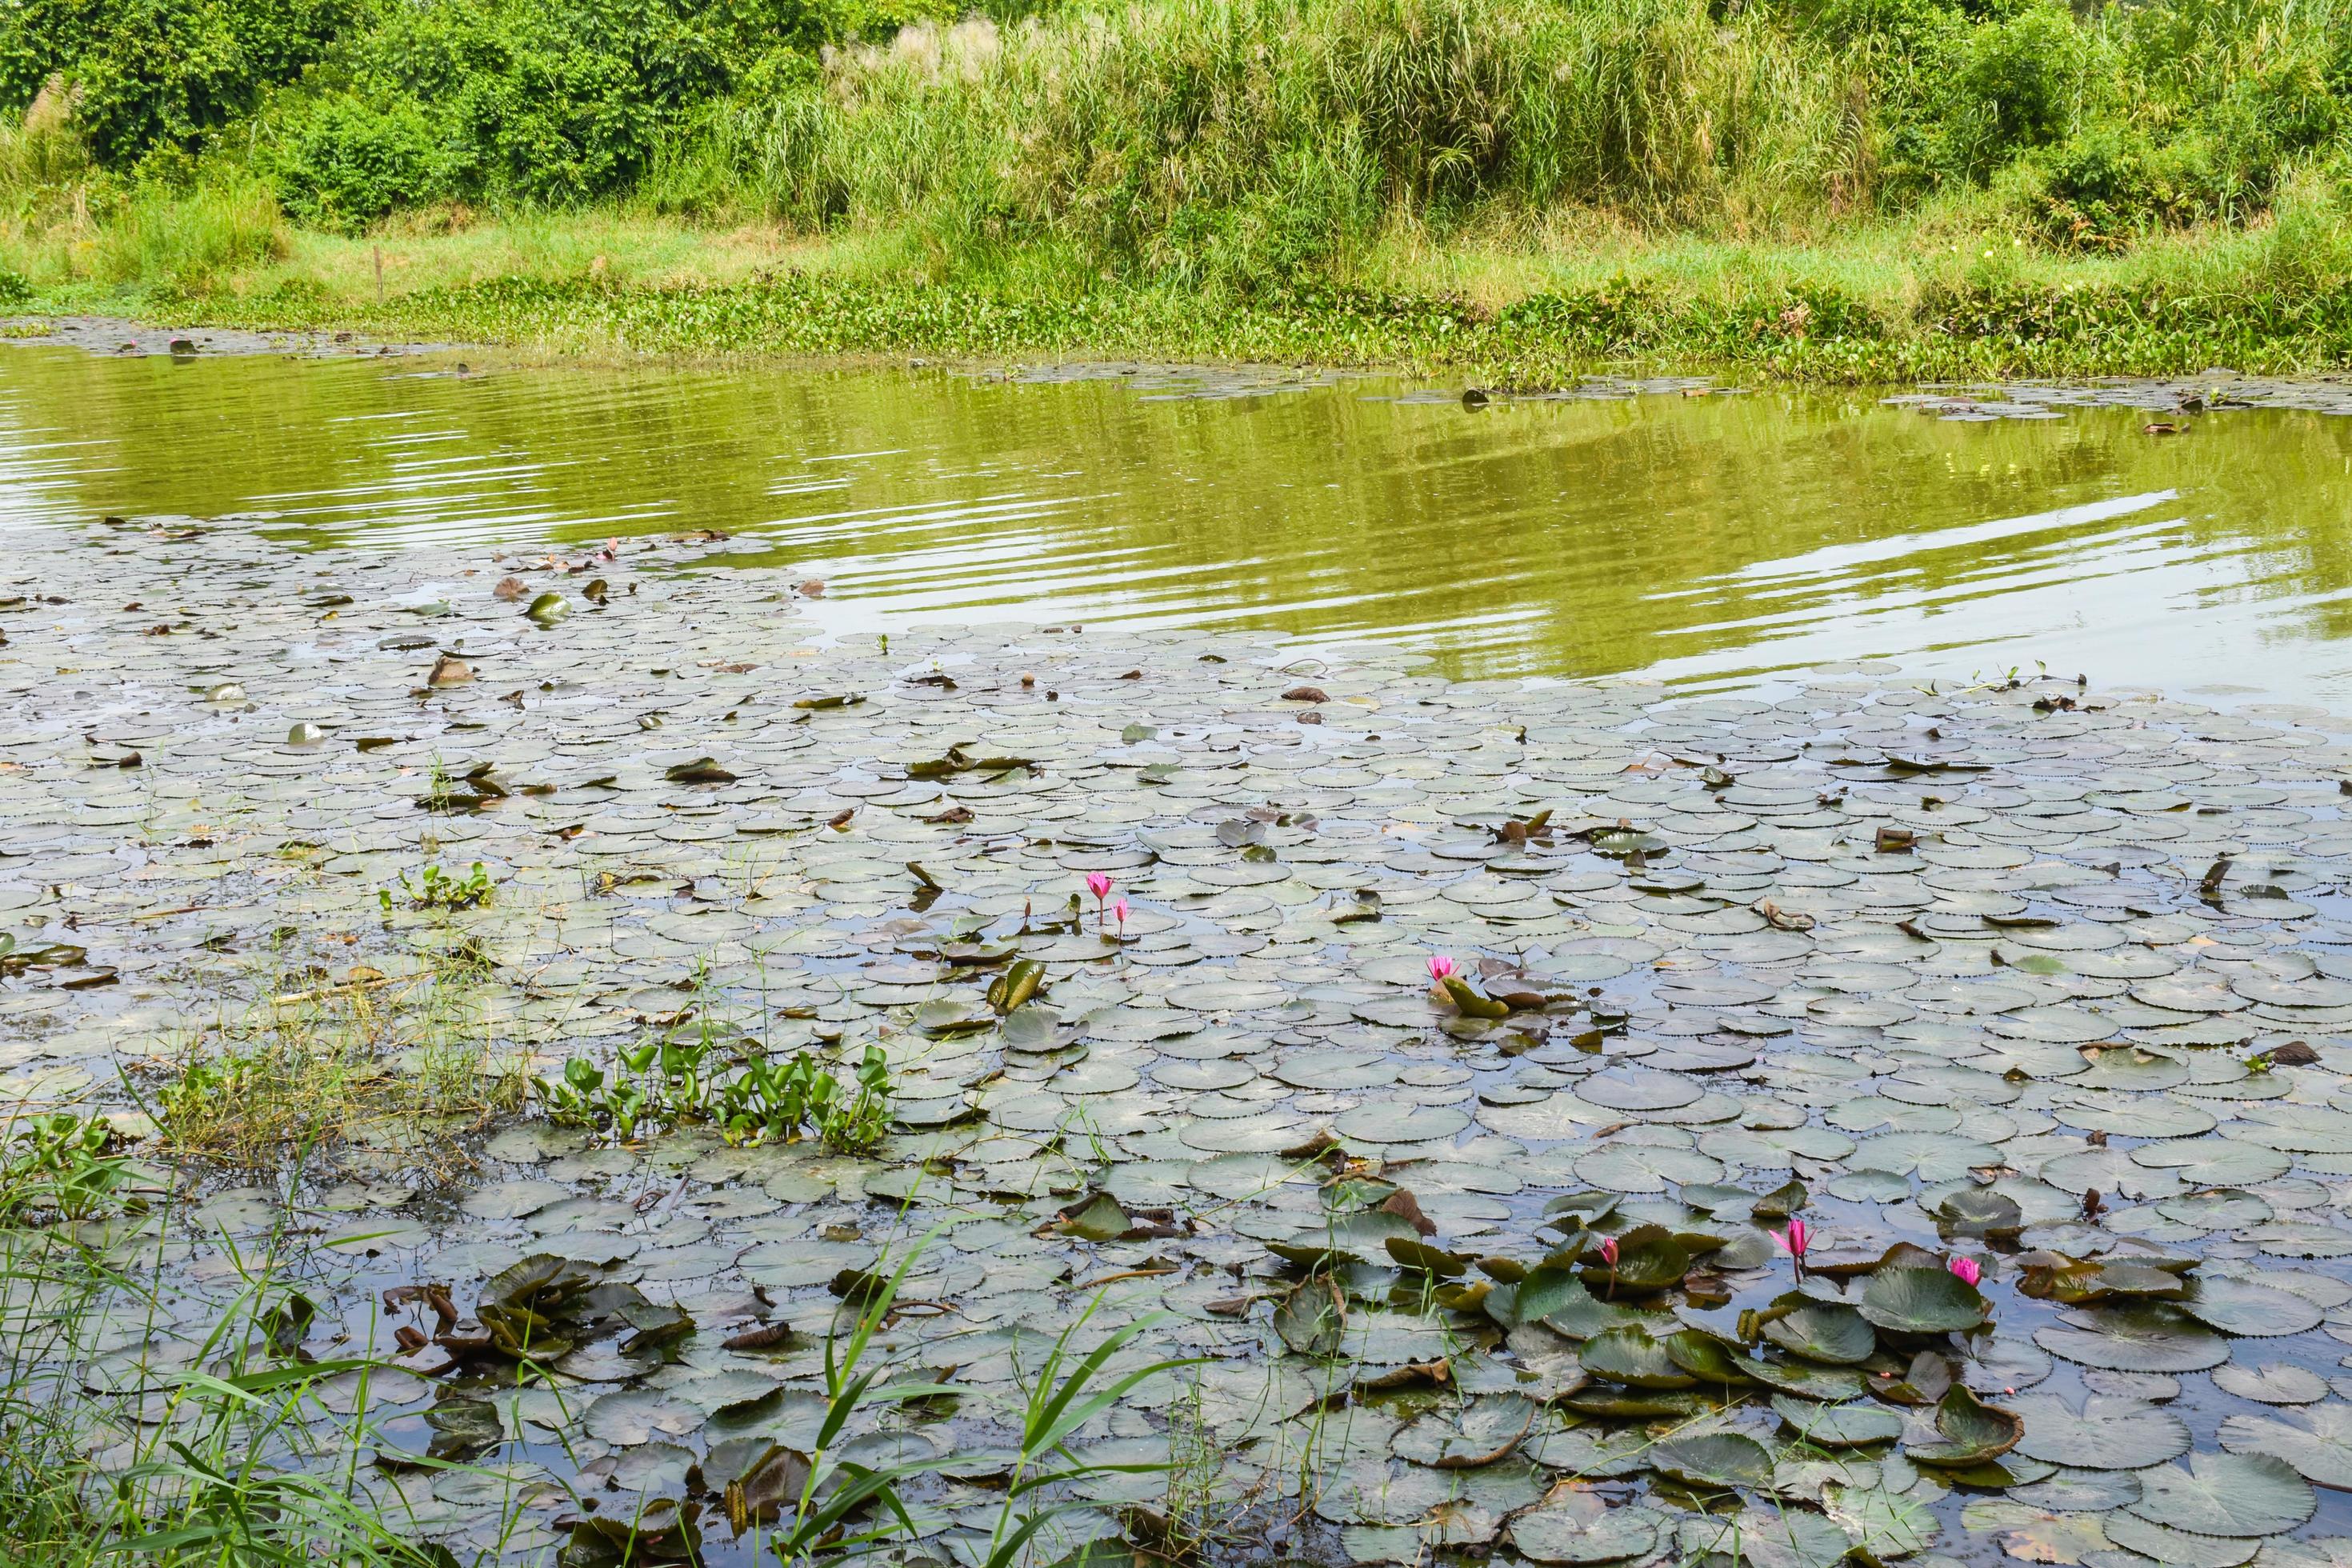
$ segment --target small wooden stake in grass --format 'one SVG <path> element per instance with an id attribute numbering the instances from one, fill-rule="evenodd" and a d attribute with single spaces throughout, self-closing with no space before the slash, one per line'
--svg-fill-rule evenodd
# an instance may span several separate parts
<path id="1" fill-rule="evenodd" d="M 383 261 L 380 244 L 372 247 L 375 286 L 375 290 L 379 303 L 383 302 L 384 299 Z"/>

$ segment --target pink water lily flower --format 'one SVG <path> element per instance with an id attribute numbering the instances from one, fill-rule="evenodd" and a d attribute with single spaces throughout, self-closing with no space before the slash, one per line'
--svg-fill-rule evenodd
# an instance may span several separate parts
<path id="1" fill-rule="evenodd" d="M 1106 898 L 1113 885 L 1112 879 L 1107 873 L 1096 872 L 1086 875 L 1085 884 L 1098 904 Z"/>
<path id="2" fill-rule="evenodd" d="M 1964 1283 L 1973 1288 L 1979 1285 L 1982 1272 L 1979 1264 L 1974 1259 L 1964 1257 L 1955 1257 L 1949 1260 L 1948 1267 L 1950 1272 Z"/>
<path id="3" fill-rule="evenodd" d="M 1110 912 L 1123 938 L 1124 923 L 1129 913 L 1129 907 L 1126 899 L 1122 898 L 1111 905 Z"/>
<path id="4" fill-rule="evenodd" d="M 1604 1264 L 1613 1270 L 1619 1256 L 1619 1245 L 1615 1237 L 1605 1237 L 1601 1240 L 1599 1250 Z"/>
<path id="5" fill-rule="evenodd" d="M 1801 1218 L 1792 1218 L 1786 1231 L 1771 1233 L 1775 1240 L 1793 1259 L 1801 1268 L 1810 1239 L 1808 1228 Z"/>
<path id="6" fill-rule="evenodd" d="M 1428 971 L 1433 982 L 1441 983 L 1457 973 L 1457 966 L 1454 960 L 1449 955 L 1439 953 L 1431 955 L 1427 962 Z"/>

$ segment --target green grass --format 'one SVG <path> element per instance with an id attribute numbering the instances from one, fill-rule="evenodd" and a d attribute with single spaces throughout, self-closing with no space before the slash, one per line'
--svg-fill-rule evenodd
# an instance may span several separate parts
<path id="1" fill-rule="evenodd" d="M 2257 223 L 2157 236 L 2119 255 L 2055 254 L 1976 208 L 1948 207 L 1853 225 L 1822 237 L 1717 238 L 1574 211 L 1529 227 L 1494 222 L 1447 234 L 1399 223 L 1339 276 L 1252 287 L 1107 276 L 1068 248 L 1040 247 L 935 278 L 912 231 L 877 227 L 814 238 L 782 228 L 604 211 L 434 225 L 418 219 L 354 238 L 280 226 L 278 242 L 234 251 L 219 229 L 181 221 L 194 197 L 134 200 L 126 227 L 0 255 L 26 282 L 14 309 L 124 314 L 227 326 L 335 329 L 583 356 L 718 355 L 1140 358 L 1404 368 L 1493 386 L 1547 386 L 1612 369 L 1716 369 L 1788 379 L 1855 383 L 1979 375 L 2320 372 L 2352 364 L 2352 232 L 2329 187 L 2312 180 Z"/>
<path id="2" fill-rule="evenodd" d="M 181 1357 L 142 1370 L 140 1398 L 90 1397 L 83 1369 L 118 1343 L 125 1328 L 167 1337 L 181 1285 L 166 1262 L 179 1254 L 151 1222 L 87 1215 L 79 1223 L 52 1227 L 0 1222 L 0 1563 L 75 1568 L 131 1560 L 170 1565 L 295 1563 L 332 1561 L 385 1568 L 446 1568 L 446 1559 L 420 1544 L 367 1493 L 370 1446 L 376 1436 L 366 1388 L 381 1364 L 364 1355 L 306 1359 L 295 1353 L 316 1310 L 295 1282 L 290 1242 L 282 1226 L 251 1250 L 224 1249 L 228 1289 L 203 1336 Z M 356 1396 L 341 1415 L 331 1415 L 323 1394 L 335 1384 L 354 1380 Z M 5 1202 L 7 1175 L 0 1173 L 0 1215 L 25 1211 Z"/>
<path id="3" fill-rule="evenodd" d="M 2122 259 L 2049 258 L 2018 249 L 1999 236 L 1969 235 L 1958 251 L 1902 245 L 1922 230 L 1896 231 L 1878 246 L 1764 246 L 1670 240 L 1570 255 L 1403 247 L 1366 281 L 1220 295 L 1160 283 L 1118 283 L 1035 264 L 983 279 L 926 282 L 818 251 L 766 276 L 614 278 L 614 268 L 518 269 L 509 276 L 430 285 L 383 300 L 334 286 L 331 266 L 179 304 L 226 323 L 354 328 L 449 341 L 504 343 L 573 354 L 915 355 L 949 358 L 1121 357 L 1409 368 L 1496 386 L 1553 385 L 1598 370 L 1714 367 L 1788 378 L 1853 383 L 1982 374 L 2177 374 L 2223 365 L 2249 373 L 2315 372 L 2352 363 L 2352 294 L 2332 213 L 2303 222 L 2292 209 L 2272 227 L 2185 237 Z"/>

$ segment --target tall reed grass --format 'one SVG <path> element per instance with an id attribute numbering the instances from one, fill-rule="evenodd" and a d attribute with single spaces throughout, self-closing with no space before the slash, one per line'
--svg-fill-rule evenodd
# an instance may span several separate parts
<path id="1" fill-rule="evenodd" d="M 1484 205 L 1601 204 L 1663 221 L 1740 226 L 1785 221 L 1861 195 L 1871 175 L 1866 94 L 1841 55 L 1762 20 L 1715 21 L 1698 0 L 1161 0 L 998 28 L 983 21 L 904 29 L 892 44 L 835 53 L 821 81 L 758 101 L 716 102 L 659 150 L 639 196 L 658 208 L 708 215 L 758 214 L 807 228 L 912 224 L 940 267 L 1038 244 L 1068 246 L 1108 268 L 1149 272 L 1179 283 L 1275 278 L 1359 256 L 1394 224 L 1454 225 Z"/>

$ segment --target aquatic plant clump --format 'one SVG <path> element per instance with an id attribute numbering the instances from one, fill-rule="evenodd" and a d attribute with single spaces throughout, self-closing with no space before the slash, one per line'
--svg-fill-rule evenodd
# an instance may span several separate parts
<path id="1" fill-rule="evenodd" d="M 283 547 L 243 517 L 110 519 L 29 535 L 2 582 L 0 1089 L 18 1110 L 0 1168 L 9 1257 L 80 1258 L 86 1311 L 0 1290 L 12 1413 L 58 1411 L 30 1498 L 119 1543 L 260 1519 L 281 1539 L 365 1520 L 432 1562 L 820 1561 L 864 1546 L 1001 1564 L 1219 1554 L 1411 1564 L 1439 1552 L 1539 1563 L 2078 1562 L 2341 1563 L 2314 1489 L 2352 1485 L 2336 1368 L 2352 1280 L 2339 1182 L 2351 1173 L 2352 725 L 2307 707 L 2215 710 L 2066 675 L 1936 690 L 1874 666 L 1823 669 L 1760 696 L 1686 698 L 1657 685 L 1445 681 L 1413 652 L 1359 647 L 1312 663 L 1271 636 L 1066 627 L 904 628 L 815 647 L 785 574 L 712 534 L 473 560 Z M 158 1477 L 203 1393 L 259 1425 L 241 1480 Z M 318 1049 L 320 1007 L 366 1048 Z M 336 1113 L 287 1114 L 297 1087 Z M 228 1507 L 270 1484 L 277 1512 Z"/>

